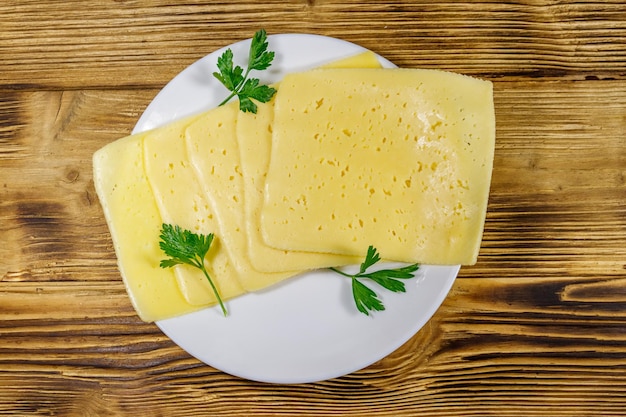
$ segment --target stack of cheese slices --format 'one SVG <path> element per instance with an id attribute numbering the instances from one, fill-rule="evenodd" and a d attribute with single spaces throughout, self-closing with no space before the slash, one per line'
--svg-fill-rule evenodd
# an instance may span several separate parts
<path id="1" fill-rule="evenodd" d="M 242 113 L 235 102 L 109 144 L 94 154 L 94 182 L 112 236 L 120 271 L 133 304 L 142 320 L 155 321 L 191 312 L 217 303 L 214 293 L 199 270 L 182 264 L 172 269 L 159 268 L 159 261 L 165 257 L 158 244 L 161 225 L 166 222 L 198 233 L 216 235 L 205 263 L 224 300 L 267 287 L 311 269 L 360 263 L 371 244 L 386 260 L 448 265 L 475 264 L 481 241 L 490 183 L 495 139 L 495 123 L 491 82 L 442 71 L 407 69 L 381 69 L 375 54 L 365 53 L 314 70 L 286 75 L 277 87 L 278 92 L 270 103 L 259 104 L 257 114 Z"/>

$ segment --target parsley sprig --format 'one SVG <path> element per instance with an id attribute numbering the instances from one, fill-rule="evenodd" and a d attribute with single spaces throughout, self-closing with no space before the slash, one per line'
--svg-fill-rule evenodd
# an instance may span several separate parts
<path id="1" fill-rule="evenodd" d="M 255 113 L 257 112 L 257 105 L 251 100 L 253 99 L 262 103 L 269 102 L 276 92 L 275 89 L 266 85 L 260 85 L 259 79 L 248 77 L 252 70 L 266 70 L 271 64 L 275 55 L 273 51 L 267 51 L 268 45 L 266 31 L 262 29 L 255 33 L 251 41 L 248 60 L 248 64 L 245 73 L 242 67 L 233 65 L 233 53 L 231 49 L 227 49 L 217 60 L 217 65 L 219 72 L 212 73 L 231 93 L 227 98 L 220 103 L 220 106 L 224 104 L 237 95 L 239 101 L 239 107 L 241 111 Z"/>
<path id="2" fill-rule="evenodd" d="M 169 268 L 181 264 L 188 264 L 201 270 L 208 281 L 215 294 L 224 315 L 228 314 L 217 289 L 213 281 L 206 270 L 204 263 L 204 258 L 209 250 L 214 237 L 212 233 L 206 235 L 196 234 L 188 230 L 184 230 L 178 226 L 173 226 L 169 224 L 163 224 L 160 234 L 160 240 L 159 245 L 161 249 L 169 258 L 160 261 L 160 268 Z"/>
<path id="3" fill-rule="evenodd" d="M 413 278 L 415 273 L 419 268 L 419 264 L 413 264 L 403 267 L 395 269 L 384 269 L 371 272 L 366 272 L 368 268 L 380 261 L 380 256 L 375 248 L 369 245 L 365 260 L 360 266 L 359 272 L 355 274 L 349 274 L 334 267 L 329 268 L 333 271 L 350 278 L 352 282 L 352 290 L 353 296 L 357 309 L 362 313 L 369 316 L 369 311 L 383 311 L 385 308 L 375 291 L 366 286 L 361 280 L 368 279 L 393 292 L 406 292 L 405 285 L 401 280 Z"/>

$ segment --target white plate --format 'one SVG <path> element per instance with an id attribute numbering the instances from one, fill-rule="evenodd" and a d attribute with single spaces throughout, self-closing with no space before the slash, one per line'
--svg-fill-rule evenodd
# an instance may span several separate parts
<path id="1" fill-rule="evenodd" d="M 219 309 L 214 307 L 179 317 L 156 322 L 161 330 L 184 350 L 209 365 L 230 374 L 252 380 L 277 383 L 298 383 L 313 382 L 341 376 L 366 367 L 388 355 L 407 341 L 428 321 L 444 300 L 456 277 L 460 267 L 422 266 L 416 277 L 407 282 L 407 293 L 395 294 L 385 290 L 377 290 L 387 309 L 369 316 L 359 313 L 354 306 L 349 279 L 328 271 L 318 271 L 302 275 L 265 291 L 246 295 L 227 302 L 229 317 L 223 317 Z M 215 107 L 228 93 L 212 75 L 216 68 L 217 59 L 226 48 L 222 48 L 197 61 L 174 78 L 155 98 L 138 121 L 133 133 L 148 130 L 185 116 Z M 306 69 L 361 52 L 366 49 L 351 43 L 323 36 L 300 34 L 269 35 L 269 49 L 276 52 L 275 60 L 268 71 L 251 74 L 265 84 L 280 80 L 286 73 Z M 233 51 L 236 64 L 245 67 L 250 39 L 229 46 Z M 395 67 L 392 63 L 379 56 L 384 67 Z"/>

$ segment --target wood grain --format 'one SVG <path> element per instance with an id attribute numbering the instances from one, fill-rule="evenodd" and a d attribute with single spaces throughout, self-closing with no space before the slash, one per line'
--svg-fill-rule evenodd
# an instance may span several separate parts
<path id="1" fill-rule="evenodd" d="M 77 1 L 62 2 L 22 0 L 0 3 L 0 397 L 0 415 L 59 416 L 487 416 L 619 416 L 626 410 L 626 103 L 626 10 L 622 1 L 560 1 L 546 0 L 461 2 L 320 0 L 251 2 Z M 306 32 L 339 37 L 368 47 L 402 66 L 447 69 L 487 78 L 494 81 L 497 127 L 497 143 L 487 221 L 478 264 L 463 269 L 443 305 L 425 327 L 393 354 L 365 369 L 333 380 L 301 385 L 272 385 L 237 379 L 201 363 L 177 347 L 154 325 L 140 322 L 133 310 L 120 279 L 108 231 L 93 186 L 90 158 L 96 149 L 129 133 L 140 115 L 161 87 L 186 66 L 216 49 L 249 36 L 262 26 L 270 33 Z"/>
<path id="2" fill-rule="evenodd" d="M 13 88 L 35 88 L 72 89 L 89 87 L 112 88 L 162 86 L 187 65 L 218 48 L 249 37 L 262 26 L 270 33 L 313 33 L 337 37 L 360 44 L 405 67 L 432 67 L 488 77 L 618 77 L 623 80 L 626 75 L 626 15 L 622 1 L 584 2 L 571 3 L 548 0 L 514 2 L 453 2 L 397 1 L 371 4 L 353 0 L 337 1 L 269 1 L 260 4 L 243 0 L 215 3 L 190 2 L 180 5 L 167 1 L 104 1 L 89 1 L 52 3 L 47 7 L 36 1 L 7 2 L 0 6 L 0 44 L 11 51 L 0 62 L 0 82 Z"/>
<path id="3" fill-rule="evenodd" d="M 193 415 L 193 411 L 207 406 L 213 415 L 295 415 L 411 415 L 434 414 L 440 408 L 443 415 L 484 415 L 497 408 L 499 415 L 515 415 L 520 408 L 532 415 L 612 415 L 625 406 L 624 382 L 626 294 L 623 290 L 624 280 L 603 281 L 604 290 L 597 288 L 598 280 L 572 278 L 536 280 L 531 283 L 526 279 L 459 279 L 444 305 L 426 327 L 394 354 L 367 369 L 339 379 L 319 383 L 287 386 L 256 383 L 229 377 L 189 358 L 151 325 L 145 325 L 133 317 L 122 318 L 118 308 L 125 303 L 123 290 L 109 285 L 109 297 L 103 297 L 104 285 L 82 286 L 81 310 L 86 317 L 77 316 L 75 303 L 63 302 L 76 297 L 76 284 L 56 284 L 53 291 L 37 291 L 34 285 L 18 284 L 11 289 L 55 312 L 55 317 L 44 322 L 15 307 L 13 319 L 4 308 L 2 318 L 0 404 L 24 404 L 17 411 L 44 413 L 50 409 L 62 415 L 80 415 L 90 410 L 96 415 L 159 412 L 165 415 Z M 609 290 L 621 288 L 618 298 Z"/>

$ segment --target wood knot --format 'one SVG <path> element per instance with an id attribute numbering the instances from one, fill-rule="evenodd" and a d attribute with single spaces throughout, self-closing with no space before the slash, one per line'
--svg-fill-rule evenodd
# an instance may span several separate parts
<path id="1" fill-rule="evenodd" d="M 68 169 L 65 174 L 65 178 L 67 182 L 72 183 L 78 180 L 80 174 L 78 170 L 76 169 Z"/>

